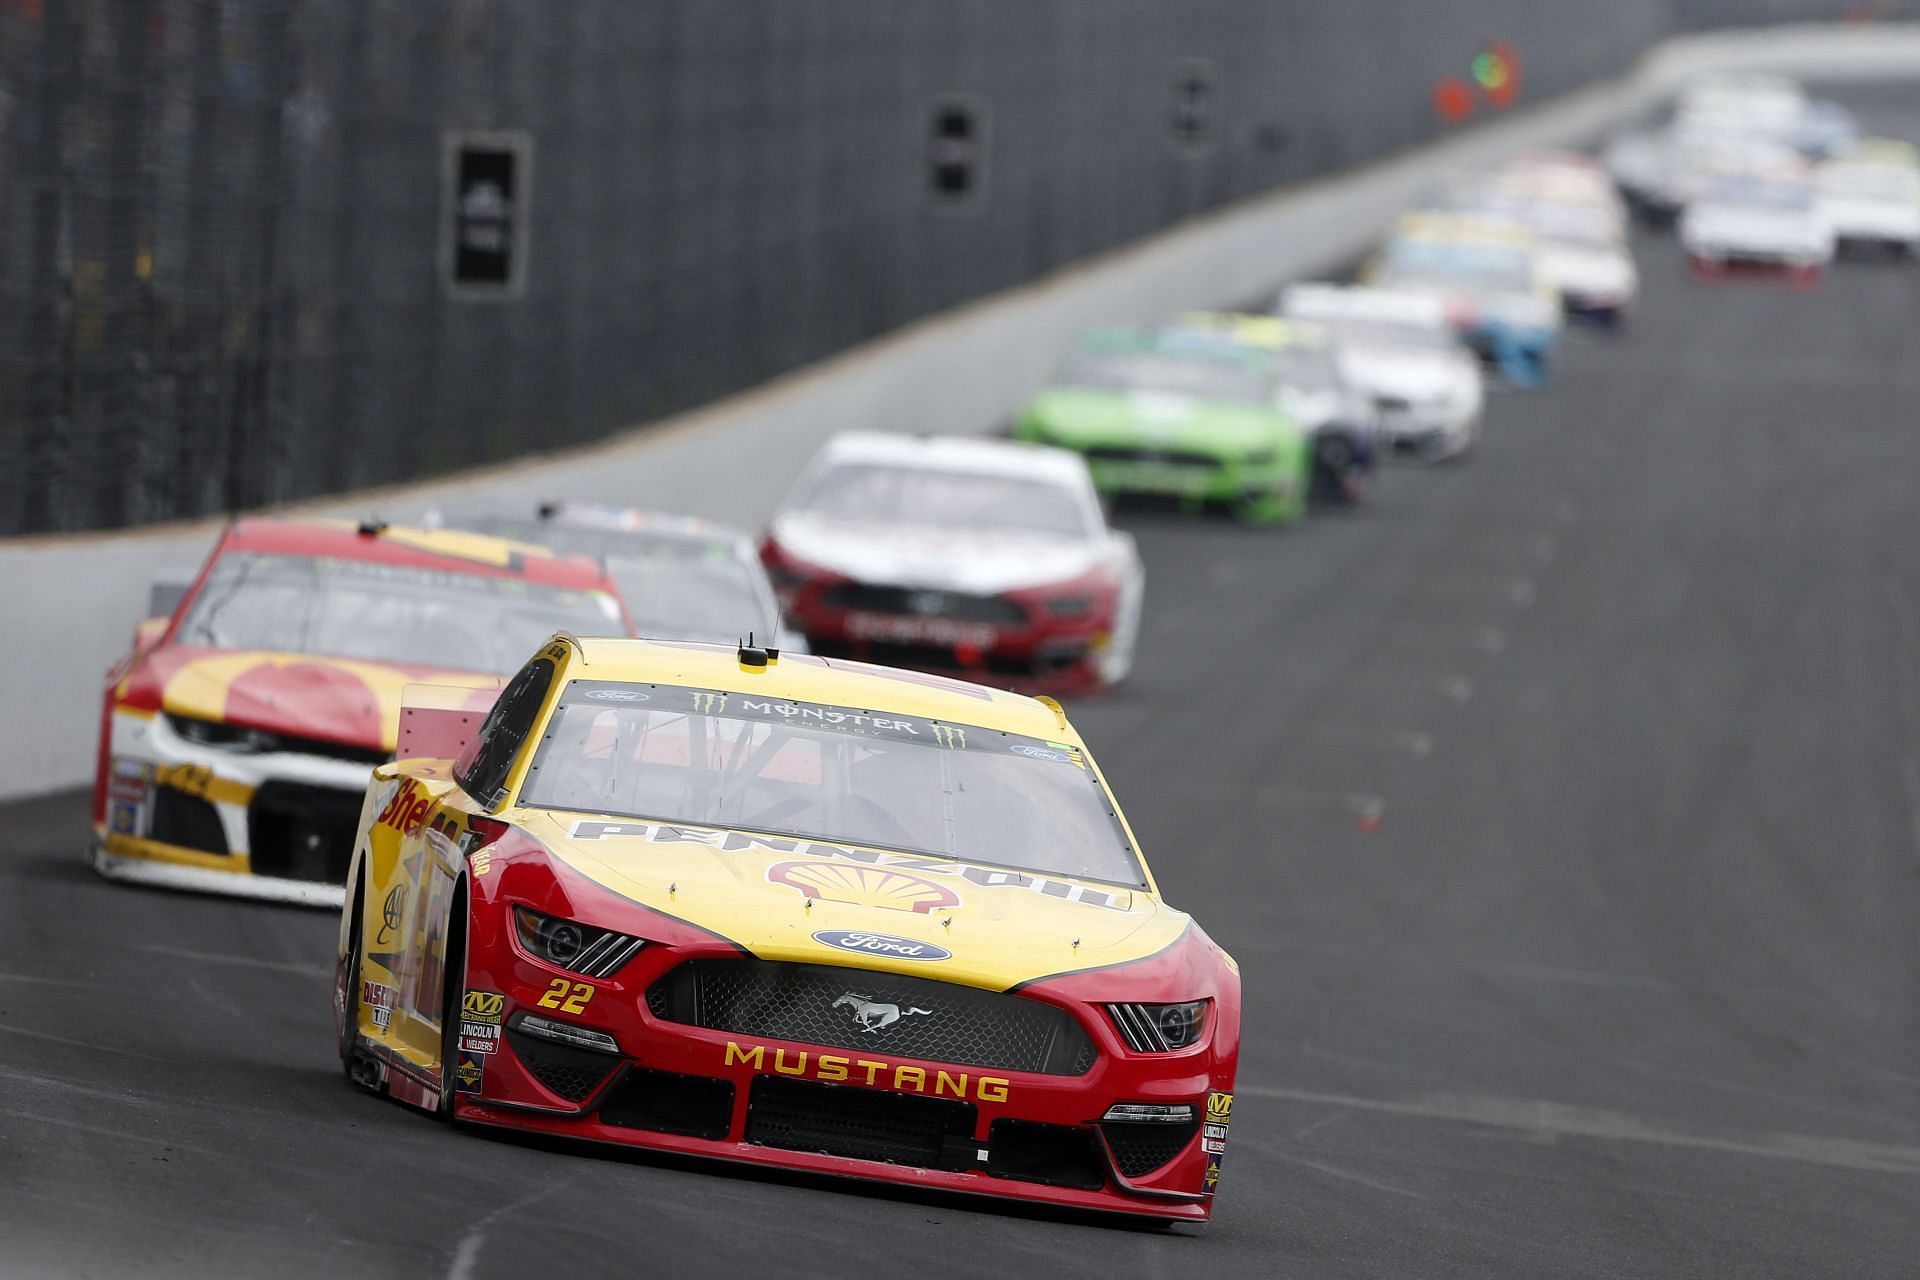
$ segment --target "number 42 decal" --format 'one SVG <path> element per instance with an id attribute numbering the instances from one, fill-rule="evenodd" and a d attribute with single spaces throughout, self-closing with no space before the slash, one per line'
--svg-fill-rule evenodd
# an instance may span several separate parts
<path id="1" fill-rule="evenodd" d="M 551 979 L 549 989 L 537 1002 L 540 1007 L 563 1010 L 572 1013 L 582 1013 L 597 989 L 587 982 L 574 982 L 561 978 Z"/>

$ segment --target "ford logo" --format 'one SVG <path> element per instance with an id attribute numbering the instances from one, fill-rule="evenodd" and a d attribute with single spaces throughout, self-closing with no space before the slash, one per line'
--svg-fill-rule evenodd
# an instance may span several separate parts
<path id="1" fill-rule="evenodd" d="M 812 938 L 823 945 L 850 952 L 904 960 L 937 961 L 951 958 L 952 952 L 937 945 L 891 935 L 859 931 L 834 930 L 813 933 Z"/>
<path id="2" fill-rule="evenodd" d="M 638 690 L 601 688 L 585 690 L 583 696 L 589 699 L 612 702 L 643 702 L 649 700 L 649 694 Z"/>
<path id="3" fill-rule="evenodd" d="M 1020 744 L 1010 748 L 1015 753 L 1032 758 L 1060 762 L 1065 762 L 1070 758 L 1059 752 L 1044 748 Z"/>

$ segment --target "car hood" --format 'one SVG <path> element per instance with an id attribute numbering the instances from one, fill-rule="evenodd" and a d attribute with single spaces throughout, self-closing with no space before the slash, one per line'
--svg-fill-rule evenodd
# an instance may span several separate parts
<path id="1" fill-rule="evenodd" d="M 1825 237 L 1826 229 L 1817 217 L 1802 212 L 1781 212 L 1744 206 L 1697 204 L 1688 209 L 1683 219 L 1682 232 L 1689 239 L 1736 245 L 1808 245 L 1820 243 Z"/>
<path id="2" fill-rule="evenodd" d="M 1147 891 L 923 856 L 686 826 L 520 810 L 513 817 L 561 863 L 604 889 L 718 935 L 764 959 L 900 972 L 1000 991 L 1053 975 L 1146 959 L 1180 939 L 1191 920 Z"/>
<path id="3" fill-rule="evenodd" d="M 1348 378 L 1371 394 L 1394 396 L 1418 403 L 1441 399 L 1465 399 L 1470 393 L 1479 372 L 1464 355 L 1453 356 L 1352 347 L 1342 351 L 1342 367 Z"/>
<path id="4" fill-rule="evenodd" d="M 1300 438 L 1301 432 L 1279 408 L 1199 399 L 1188 396 L 1149 392 L 1120 392 L 1058 388 L 1043 393 L 1030 405 L 1025 419 L 1040 426 L 1049 442 L 1076 449 L 1101 445 L 1236 452 L 1272 447 L 1278 439 Z"/>
<path id="5" fill-rule="evenodd" d="M 1089 541 L 1073 537 L 1000 530 L 958 530 L 892 522 L 788 513 L 775 519 L 771 535 L 780 548 L 800 560 L 861 582 L 986 595 L 1068 581 L 1090 573 L 1102 563 L 1102 547 Z"/>
<path id="6" fill-rule="evenodd" d="M 392 750 L 396 747 L 401 696 L 406 686 L 418 682 L 480 688 L 498 683 L 494 675 L 272 651 L 231 651 L 184 647 L 164 647 L 149 655 L 137 677 L 157 691 L 159 709 L 174 715 L 358 747 Z"/>

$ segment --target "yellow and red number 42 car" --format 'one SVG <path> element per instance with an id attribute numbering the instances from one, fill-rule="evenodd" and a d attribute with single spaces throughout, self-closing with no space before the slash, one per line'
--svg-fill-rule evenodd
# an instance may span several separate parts
<path id="1" fill-rule="evenodd" d="M 354 1082 L 464 1122 L 797 1169 L 1171 1219 L 1207 1219 L 1226 1142 L 1239 1040 L 1240 983 L 1235 963 L 1188 916 L 1164 904 L 1100 772 L 1056 704 L 938 677 L 761 649 L 556 636 L 509 683 L 475 730 L 458 690 L 436 711 L 427 689 L 410 690 L 399 760 L 374 771 L 349 874 L 334 996 L 340 1054 Z"/>

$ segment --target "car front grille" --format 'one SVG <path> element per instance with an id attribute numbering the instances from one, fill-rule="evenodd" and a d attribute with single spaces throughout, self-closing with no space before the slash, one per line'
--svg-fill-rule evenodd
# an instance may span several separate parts
<path id="1" fill-rule="evenodd" d="M 1124 1178 L 1139 1178 L 1163 1167 L 1177 1157 L 1192 1141 L 1200 1126 L 1199 1120 L 1184 1124 L 1142 1123 L 1110 1123 L 1102 1126 L 1117 1169 Z"/>
<path id="2" fill-rule="evenodd" d="M 849 582 L 830 585 L 821 593 L 820 603 L 827 608 L 885 614 L 943 618 L 950 620 L 1010 626 L 1024 625 L 1027 621 L 1026 613 L 1017 602 L 1003 597 L 977 595 L 958 592 Z"/>
<path id="3" fill-rule="evenodd" d="M 159 786 L 153 790 L 148 836 L 155 841 L 214 854 L 228 854 L 230 850 L 218 812 L 210 802 L 171 787 Z"/>
<path id="4" fill-rule="evenodd" d="M 599 1052 L 551 1042 L 508 1027 L 506 1040 L 516 1057 L 541 1085 L 559 1097 L 571 1103 L 582 1103 L 592 1096 L 620 1064 L 620 1058 Z"/>
<path id="5" fill-rule="evenodd" d="M 636 1069 L 626 1072 L 598 1111 L 601 1121 L 607 1125 L 715 1140 L 725 1139 L 731 1127 L 735 1090 L 731 1081 L 652 1070 Z"/>
<path id="6" fill-rule="evenodd" d="M 248 811 L 250 866 L 254 874 L 337 885 L 344 883 L 355 840 L 363 798 L 361 792 L 282 781 L 268 781 L 255 792 Z"/>
<path id="7" fill-rule="evenodd" d="M 1198 470 L 1213 469 L 1221 466 L 1221 459 L 1213 454 L 1189 450 L 1164 449 L 1104 445 L 1087 448 L 1083 454 L 1090 462 L 1139 463 L 1188 468 Z"/>
<path id="8" fill-rule="evenodd" d="M 651 1013 L 664 1020 L 746 1035 L 974 1067 L 1080 1076 L 1093 1066 L 1097 1050 L 1075 1019 L 1064 1010 L 1039 1001 L 927 979 L 869 971 L 743 959 L 695 959 L 677 967 L 655 983 L 646 996 Z M 896 1007 L 898 1020 L 887 1021 L 885 1010 L 861 1020 L 862 1003 Z"/>
<path id="9" fill-rule="evenodd" d="M 766 1076 L 755 1079 L 750 1095 L 745 1140 L 756 1145 L 925 1168 L 964 1168 L 975 1147 L 971 1141 L 977 1125 L 977 1108 L 970 1103 Z"/>

